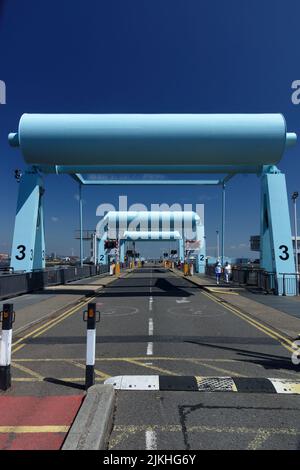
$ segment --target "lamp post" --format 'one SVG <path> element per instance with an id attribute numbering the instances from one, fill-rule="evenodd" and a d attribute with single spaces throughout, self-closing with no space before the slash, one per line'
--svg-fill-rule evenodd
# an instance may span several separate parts
<path id="1" fill-rule="evenodd" d="M 220 257 L 219 242 L 219 230 L 216 230 L 217 240 L 217 259 L 218 261 Z"/>
<path id="2" fill-rule="evenodd" d="M 292 194 L 292 198 L 294 205 L 294 226 L 295 244 L 295 260 L 296 274 L 298 274 L 298 254 L 297 235 L 297 208 L 296 201 L 299 195 L 299 194 L 297 191 Z"/>

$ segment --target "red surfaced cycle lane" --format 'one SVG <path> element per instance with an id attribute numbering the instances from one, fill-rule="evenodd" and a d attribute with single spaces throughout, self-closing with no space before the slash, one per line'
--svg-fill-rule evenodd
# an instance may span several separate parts
<path id="1" fill-rule="evenodd" d="M 73 396 L 50 396 L 46 397 L 26 396 L 0 396 L 0 450 L 56 450 L 60 449 L 68 431 L 79 409 L 83 399 L 83 395 L 77 395 Z"/>

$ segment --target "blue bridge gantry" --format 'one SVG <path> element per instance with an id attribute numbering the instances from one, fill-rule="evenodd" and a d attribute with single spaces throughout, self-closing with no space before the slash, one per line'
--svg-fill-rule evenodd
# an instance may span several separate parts
<path id="1" fill-rule="evenodd" d="M 11 265 L 16 270 L 30 271 L 45 268 L 45 244 L 43 219 L 44 173 L 69 174 L 78 181 L 80 187 L 81 227 L 82 234 L 82 212 L 81 189 L 83 185 L 128 184 L 208 184 L 222 186 L 222 258 L 224 258 L 225 218 L 225 189 L 228 182 L 236 173 L 256 173 L 261 182 L 261 266 L 267 271 L 279 276 L 285 273 L 294 273 L 295 269 L 285 176 L 277 167 L 286 149 L 296 144 L 297 134 L 287 132 L 285 118 L 280 114 L 24 114 L 20 119 L 18 131 L 8 135 L 11 146 L 20 148 L 27 167 L 20 182 L 11 258 Z M 200 173 L 225 174 L 221 179 L 209 180 L 146 180 L 90 180 L 83 176 L 88 173 L 152 173 L 175 174 Z M 289 294 L 294 294 L 296 290 L 291 283 Z"/>
<path id="2" fill-rule="evenodd" d="M 190 211 L 174 211 L 170 212 L 166 211 L 111 211 L 106 214 L 97 226 L 96 234 L 98 241 L 98 260 L 107 264 L 108 259 L 108 255 L 105 249 L 105 241 L 109 239 L 115 239 L 119 240 L 120 261 L 124 263 L 125 249 L 125 245 L 126 241 L 165 241 L 178 240 L 179 259 L 183 262 L 185 261 L 185 242 L 190 239 L 194 240 L 197 246 L 196 265 L 197 272 L 201 273 L 205 273 L 205 260 L 206 256 L 203 214 L 201 218 L 196 212 Z"/>

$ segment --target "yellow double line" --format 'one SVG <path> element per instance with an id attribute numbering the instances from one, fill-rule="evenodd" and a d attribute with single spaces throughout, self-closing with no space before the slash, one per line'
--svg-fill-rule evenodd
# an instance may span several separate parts
<path id="1" fill-rule="evenodd" d="M 203 290 L 202 289 L 202 293 L 216 303 L 219 304 L 221 303 L 224 308 L 230 311 L 241 318 L 248 323 L 267 335 L 280 342 L 281 345 L 290 352 L 294 353 L 295 351 L 292 346 L 293 346 L 293 341 L 277 332 L 271 328 L 264 325 L 258 321 L 253 319 L 250 315 L 245 314 L 236 308 L 221 301 L 212 295 L 211 295 Z"/>
<path id="2" fill-rule="evenodd" d="M 12 353 L 14 353 L 25 347 L 26 343 L 26 339 L 31 338 L 36 338 L 63 321 L 84 306 L 95 299 L 94 297 L 79 303 L 75 306 L 66 311 L 56 318 L 50 320 L 41 326 L 37 328 L 33 331 L 23 336 L 16 341 L 12 345 Z"/>

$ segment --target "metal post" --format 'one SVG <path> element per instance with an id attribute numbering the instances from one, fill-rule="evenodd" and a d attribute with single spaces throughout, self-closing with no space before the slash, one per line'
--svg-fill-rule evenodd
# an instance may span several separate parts
<path id="1" fill-rule="evenodd" d="M 2 333 L 0 343 L 0 390 L 5 391 L 11 387 L 11 370 L 10 366 L 11 362 L 12 331 L 12 325 L 14 321 L 14 317 L 13 304 L 3 304 L 3 310 L 1 313 L 0 320 L 2 323 Z"/>
<path id="2" fill-rule="evenodd" d="M 95 383 L 95 374 L 94 369 L 95 363 L 96 341 L 96 323 L 100 321 L 100 313 L 98 312 L 96 312 L 96 303 L 89 303 L 87 311 L 84 312 L 84 319 L 87 323 L 87 334 L 86 357 L 86 364 L 85 385 L 86 390 Z M 97 313 L 99 314 L 97 319 Z"/>
<path id="3" fill-rule="evenodd" d="M 79 214 L 80 232 L 80 266 L 83 266 L 83 216 L 82 211 L 82 186 L 80 182 L 79 187 Z"/>
<path id="4" fill-rule="evenodd" d="M 97 241 L 97 235 L 95 232 L 93 235 L 93 257 L 94 265 L 96 266 L 98 263 L 98 255 L 97 250 L 98 246 Z"/>
<path id="5" fill-rule="evenodd" d="M 296 273 L 298 273 L 298 253 L 297 234 L 297 206 L 296 201 L 298 196 L 298 192 L 294 192 L 292 197 L 294 204 L 294 225 L 295 243 L 295 261 Z"/>
<path id="6" fill-rule="evenodd" d="M 283 273 L 283 281 L 282 292 L 282 296 L 286 296 L 286 282 L 285 273 Z"/>
<path id="7" fill-rule="evenodd" d="M 217 237 L 217 259 L 218 261 L 220 256 L 219 249 L 219 232 L 218 230 L 216 231 Z"/>
<path id="8" fill-rule="evenodd" d="M 296 286 L 296 295 L 299 295 L 298 273 L 299 272 L 298 259 L 298 254 L 297 225 L 297 206 L 296 201 L 299 195 L 299 193 L 295 191 L 292 195 L 292 199 L 294 204 L 294 226 L 295 246 L 295 270 L 296 274 L 295 278 Z"/>
<path id="9" fill-rule="evenodd" d="M 225 199 L 225 183 L 223 183 L 222 188 L 222 223 L 221 242 L 221 263 L 223 267 L 224 265 L 224 259 L 225 241 L 225 208 L 226 210 L 225 204 L 226 200 Z"/>

